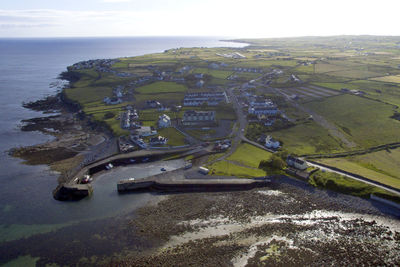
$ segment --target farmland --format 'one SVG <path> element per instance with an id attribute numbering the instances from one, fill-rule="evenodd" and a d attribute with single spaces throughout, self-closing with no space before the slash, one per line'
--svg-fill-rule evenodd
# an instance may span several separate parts
<path id="1" fill-rule="evenodd" d="M 349 172 L 356 173 L 370 179 L 386 184 L 390 185 L 396 188 L 400 188 L 400 149 L 395 149 L 391 150 L 384 150 L 367 154 L 343 158 L 322 159 L 316 160 L 319 162 L 345 170 Z"/>
<path id="2" fill-rule="evenodd" d="M 349 95 L 341 95 L 321 100 L 307 103 L 306 106 L 323 116 L 329 121 L 334 123 L 339 128 L 352 140 L 360 146 L 365 148 L 379 145 L 387 143 L 400 142 L 400 137 L 398 134 L 400 130 L 400 122 L 390 118 L 393 114 L 395 110 L 393 106 L 365 98 Z"/>

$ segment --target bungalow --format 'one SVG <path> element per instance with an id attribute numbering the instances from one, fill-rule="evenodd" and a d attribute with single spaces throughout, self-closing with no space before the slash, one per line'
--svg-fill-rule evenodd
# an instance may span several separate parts
<path id="1" fill-rule="evenodd" d="M 309 167 L 308 166 L 307 162 L 299 158 L 294 157 L 289 155 L 287 158 L 286 163 L 287 161 L 288 166 L 293 167 L 300 170 L 305 170 Z"/>
<path id="2" fill-rule="evenodd" d="M 167 138 L 160 136 L 156 136 L 158 137 L 154 137 L 150 138 L 149 143 L 151 145 L 163 145 L 167 144 L 168 140 Z"/>
<path id="3" fill-rule="evenodd" d="M 153 130 L 152 130 L 150 126 L 141 126 L 140 128 L 135 130 L 135 134 L 139 136 L 143 136 L 143 137 L 155 135 L 157 134 L 157 131 Z"/>
<path id="4" fill-rule="evenodd" d="M 164 114 L 160 116 L 159 115 L 158 126 L 161 128 L 171 127 L 171 120 L 169 116 L 165 114 Z"/>
<path id="5" fill-rule="evenodd" d="M 265 140 L 265 147 L 272 149 L 278 149 L 280 146 L 280 142 L 274 139 L 271 136 L 267 136 Z"/>

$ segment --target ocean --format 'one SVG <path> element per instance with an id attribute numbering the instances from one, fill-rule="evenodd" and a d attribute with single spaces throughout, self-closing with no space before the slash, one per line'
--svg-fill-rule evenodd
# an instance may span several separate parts
<path id="1" fill-rule="evenodd" d="M 58 82 L 57 77 L 68 66 L 79 61 L 92 59 L 134 56 L 159 52 L 172 48 L 185 47 L 241 47 L 245 44 L 218 41 L 223 38 L 209 37 L 134 37 L 130 38 L 93 38 L 21 39 L 0 39 L 0 103 L 1 107 L 0 118 L 0 192 L 0 247 L 2 242 L 17 240 L 37 234 L 44 233 L 89 220 L 114 216 L 117 213 L 130 211 L 151 198 L 148 194 L 119 197 L 115 192 L 115 181 L 104 179 L 98 183 L 93 197 L 79 202 L 59 202 L 53 199 L 52 190 L 56 187 L 58 174 L 50 172 L 47 166 L 28 166 L 19 160 L 8 155 L 8 150 L 15 147 L 32 145 L 44 142 L 53 138 L 38 132 L 24 132 L 20 131 L 21 120 L 40 116 L 44 114 L 23 108 L 21 103 L 37 100 L 49 95 L 55 94 L 60 88 L 56 86 Z M 151 174 L 160 167 L 156 164 L 132 170 L 137 177 Z M 172 164 L 177 167 L 181 166 L 182 162 L 177 161 Z"/>

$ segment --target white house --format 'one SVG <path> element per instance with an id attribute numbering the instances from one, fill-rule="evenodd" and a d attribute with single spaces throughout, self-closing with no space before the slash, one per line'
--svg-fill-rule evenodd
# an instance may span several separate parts
<path id="1" fill-rule="evenodd" d="M 160 136 L 156 136 L 158 137 L 154 137 L 150 138 L 149 143 L 151 145 L 163 145 L 167 144 L 168 140 L 167 138 Z"/>
<path id="2" fill-rule="evenodd" d="M 305 170 L 309 167 L 308 166 L 307 162 L 299 158 L 297 158 L 292 156 L 288 156 L 286 161 L 289 166 L 301 170 Z"/>
<path id="3" fill-rule="evenodd" d="M 171 120 L 169 116 L 165 114 L 161 115 L 163 116 L 159 116 L 158 125 L 161 128 L 171 127 Z"/>
<path id="4" fill-rule="evenodd" d="M 265 147 L 272 149 L 276 149 L 280 147 L 280 142 L 274 139 L 270 136 L 267 136 L 265 140 Z"/>

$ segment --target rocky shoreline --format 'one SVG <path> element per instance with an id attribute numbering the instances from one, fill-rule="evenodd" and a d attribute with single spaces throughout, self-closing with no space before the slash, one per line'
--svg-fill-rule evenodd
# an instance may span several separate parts
<path id="1" fill-rule="evenodd" d="M 314 189 L 306 184 L 294 184 L 285 180 L 276 180 L 271 188 L 239 192 L 184 194 L 171 195 L 155 205 L 144 207 L 136 212 L 137 216 L 129 224 L 131 229 L 144 240 L 150 240 L 155 246 L 146 252 L 130 252 L 121 259 L 113 261 L 109 266 L 290 266 L 309 265 L 313 266 L 336 265 L 377 265 L 397 266 L 400 262 L 400 226 L 399 221 L 384 214 L 370 202 L 359 198 Z"/>
<path id="2" fill-rule="evenodd" d="M 21 131 L 38 131 L 42 133 L 53 137 L 53 139 L 45 143 L 26 147 L 21 147 L 12 149 L 8 152 L 11 156 L 23 159 L 25 164 L 34 165 L 47 164 L 52 171 L 60 172 L 59 182 L 64 182 L 68 179 L 66 174 L 71 170 L 77 168 L 91 152 L 92 147 L 97 145 L 112 137 L 111 133 L 93 122 L 83 114 L 75 103 L 71 103 L 65 98 L 62 92 L 54 96 L 49 96 L 44 99 L 27 103 L 23 103 L 23 107 L 41 112 L 46 116 L 28 119 L 21 121 Z"/>

